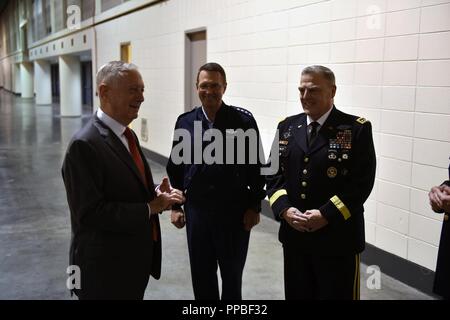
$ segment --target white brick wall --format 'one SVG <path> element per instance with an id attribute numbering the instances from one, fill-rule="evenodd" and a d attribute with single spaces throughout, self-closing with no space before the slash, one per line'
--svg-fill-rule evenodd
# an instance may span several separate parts
<path id="1" fill-rule="evenodd" d="M 428 204 L 427 193 L 430 187 L 445 181 L 450 151 L 450 1 L 414 0 L 358 0 L 304 1 L 299 0 L 269 1 L 253 0 L 224 2 L 219 0 L 209 1 L 206 7 L 201 6 L 202 1 L 168 1 L 168 9 L 156 6 L 119 19 L 124 27 L 115 29 L 113 39 L 110 32 L 115 21 L 106 23 L 97 29 L 100 62 L 117 57 L 119 41 L 131 41 L 135 61 L 142 69 L 147 81 L 148 91 L 141 116 L 150 119 L 150 139 L 144 146 L 167 156 L 170 148 L 170 131 L 177 115 L 183 111 L 184 32 L 190 28 L 206 27 L 208 34 L 208 59 L 222 63 L 228 72 L 229 83 L 225 101 L 234 104 L 240 104 L 252 111 L 258 121 L 266 149 L 270 145 L 278 121 L 288 115 L 300 112 L 297 87 L 302 67 L 314 63 L 323 63 L 334 70 L 338 85 L 336 105 L 346 110 L 368 118 L 373 124 L 376 149 L 378 158 L 377 187 L 366 204 L 366 241 L 383 249 L 431 269 L 435 267 L 440 227 L 442 217 L 432 212 Z M 141 31 L 144 24 L 146 32 Z"/>
<path id="2" fill-rule="evenodd" d="M 97 65 L 119 58 L 120 42 L 131 41 L 133 61 L 140 67 L 146 83 L 146 98 L 140 116 L 149 120 L 149 141 L 142 143 L 145 147 L 167 156 L 170 150 L 172 130 L 176 118 L 184 109 L 184 32 L 203 27 L 207 29 L 207 60 L 222 63 L 228 73 L 229 85 L 224 100 L 231 104 L 238 104 L 251 110 L 257 119 L 266 149 L 270 146 L 278 120 L 300 111 L 297 88 L 301 69 L 308 64 L 322 63 L 334 70 L 337 80 L 336 105 L 343 110 L 368 118 L 373 125 L 378 164 L 376 187 L 366 205 L 366 241 L 383 249 L 431 269 L 435 268 L 441 217 L 429 209 L 427 194 L 429 189 L 447 179 L 448 158 L 450 154 L 450 1 L 437 0 L 202 0 L 172 0 L 102 23 L 96 27 Z M 132 125 L 140 132 L 140 119 Z"/>

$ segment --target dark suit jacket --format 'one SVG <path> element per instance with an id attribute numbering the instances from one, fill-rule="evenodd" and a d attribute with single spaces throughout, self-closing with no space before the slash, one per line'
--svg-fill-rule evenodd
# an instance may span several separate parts
<path id="1" fill-rule="evenodd" d="M 289 117 L 279 123 L 279 158 L 280 166 L 277 174 L 267 177 L 267 191 L 272 209 L 276 219 L 280 220 L 280 214 L 289 207 L 294 207 L 303 212 L 309 209 L 319 209 L 329 224 L 315 232 L 300 232 L 291 227 L 285 220 L 281 220 L 279 239 L 283 244 L 296 247 L 300 252 L 321 255 L 342 255 L 362 252 L 365 245 L 363 206 L 371 191 L 375 180 L 376 160 L 370 122 L 342 112 L 333 107 L 329 116 L 319 131 L 317 137 L 311 145 L 307 145 L 307 117 L 304 113 Z"/>
<path id="2" fill-rule="evenodd" d="M 161 266 L 161 241 L 153 242 L 147 203 L 156 196 L 155 191 L 146 187 L 136 166 L 129 152 L 116 135 L 102 122 L 95 116 L 74 136 L 68 147 L 62 169 L 63 180 L 66 188 L 71 217 L 72 236 L 70 250 L 70 265 L 79 265 L 83 282 L 83 267 L 90 272 L 89 279 L 96 279 L 105 274 L 116 278 L 128 276 L 137 272 L 151 274 L 154 278 L 159 279 Z M 145 167 L 148 187 L 154 185 L 150 169 L 137 141 Z M 158 217 L 154 220 L 160 231 Z"/>

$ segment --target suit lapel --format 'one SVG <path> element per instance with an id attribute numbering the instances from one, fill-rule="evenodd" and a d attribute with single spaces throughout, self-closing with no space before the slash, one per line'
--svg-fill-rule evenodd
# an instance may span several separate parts
<path id="1" fill-rule="evenodd" d="M 325 145 L 329 143 L 329 140 L 335 132 L 334 127 L 335 129 L 335 124 L 336 120 L 337 112 L 336 108 L 333 105 L 333 108 L 327 119 L 323 125 L 321 126 L 317 136 L 313 143 L 310 147 L 309 153 L 313 153 L 320 149 Z"/>
<path id="2" fill-rule="evenodd" d="M 306 116 L 307 115 L 303 114 L 302 115 L 298 120 L 296 123 L 294 123 L 293 133 L 295 140 L 301 149 L 306 153 L 308 152 L 307 137 L 307 131 Z"/>
<path id="3" fill-rule="evenodd" d="M 94 125 L 98 129 L 100 134 L 104 139 L 106 143 L 118 156 L 129 168 L 134 174 L 139 181 L 140 181 L 144 188 L 146 188 L 144 182 L 138 169 L 133 159 L 130 154 L 126 148 L 116 135 L 100 120 L 95 116 Z M 142 152 L 140 151 L 140 152 L 142 156 Z M 145 166 L 145 160 L 144 163 Z"/>
<path id="4" fill-rule="evenodd" d="M 148 190 L 152 195 L 152 199 L 157 196 L 154 190 L 154 182 L 150 168 L 146 160 L 146 158 L 142 150 L 139 142 L 137 138 L 136 140 L 138 149 L 144 164 L 145 169 L 145 173 L 147 181 Z"/>
<path id="5" fill-rule="evenodd" d="M 201 107 L 197 107 L 195 116 L 194 121 L 190 127 L 186 128 L 190 133 L 191 135 L 191 147 L 193 150 L 194 146 L 194 141 L 195 137 L 194 132 L 194 122 L 196 121 L 200 121 L 202 125 L 202 138 L 205 131 L 208 129 L 205 124 L 206 120 L 203 114 L 202 107 L 200 106 Z M 194 164 L 194 156 L 192 153 L 192 164 L 193 165 L 189 166 L 190 175 L 192 178 L 194 177 L 201 166 L 200 164 Z M 203 151 L 203 138 L 202 140 L 202 153 Z M 187 187 L 189 186 L 184 186 Z"/>
<path id="6" fill-rule="evenodd" d="M 324 123 L 324 124 L 320 129 L 315 140 L 313 142 L 309 149 L 309 153 L 311 154 L 320 149 L 328 142 L 327 128 L 325 127 L 326 123 Z"/>

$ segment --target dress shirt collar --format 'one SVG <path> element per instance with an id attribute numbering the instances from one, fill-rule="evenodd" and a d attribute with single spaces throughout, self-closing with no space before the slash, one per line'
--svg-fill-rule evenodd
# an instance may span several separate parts
<path id="1" fill-rule="evenodd" d="M 208 123 L 208 127 L 211 128 L 213 127 L 213 122 L 209 119 L 207 114 L 203 106 L 202 107 L 201 106 L 202 110 L 204 116 Z"/>
<path id="2" fill-rule="evenodd" d="M 315 121 L 319 123 L 319 127 L 323 126 L 323 125 L 327 119 L 333 108 L 333 104 L 330 109 L 323 115 L 317 120 Z M 314 122 L 314 121 L 308 114 L 307 116 L 307 126 L 308 126 L 312 123 L 310 122 Z"/>
<path id="3" fill-rule="evenodd" d="M 123 134 L 126 128 L 126 127 L 121 124 L 111 117 L 101 110 L 101 106 L 97 111 L 97 117 L 106 125 L 107 125 L 120 139 Z"/>
<path id="4" fill-rule="evenodd" d="M 203 106 L 201 107 L 202 109 L 202 111 L 204 115 L 206 120 L 210 123 L 211 123 L 213 122 L 209 119 L 207 114 Z"/>

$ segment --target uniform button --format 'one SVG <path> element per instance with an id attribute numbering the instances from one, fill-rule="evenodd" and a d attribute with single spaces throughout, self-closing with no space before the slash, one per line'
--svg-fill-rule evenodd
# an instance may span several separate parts
<path id="1" fill-rule="evenodd" d="M 303 187 L 306 187 L 307 186 L 307 182 L 303 181 L 302 184 Z"/>
<path id="2" fill-rule="evenodd" d="M 304 176 L 305 175 L 308 173 L 307 169 L 304 169 L 303 172 Z"/>
<path id="3" fill-rule="evenodd" d="M 342 162 L 342 159 L 340 158 L 338 158 L 338 162 Z"/>
<path id="4" fill-rule="evenodd" d="M 444 221 L 448 221 L 449 219 L 449 214 L 445 214 L 444 219 Z"/>
<path id="5" fill-rule="evenodd" d="M 304 160 L 305 163 L 309 162 L 309 158 L 307 157 L 305 157 Z"/>
<path id="6" fill-rule="evenodd" d="M 306 199 L 306 194 L 301 194 L 301 199 L 304 199 L 302 200 Z"/>

